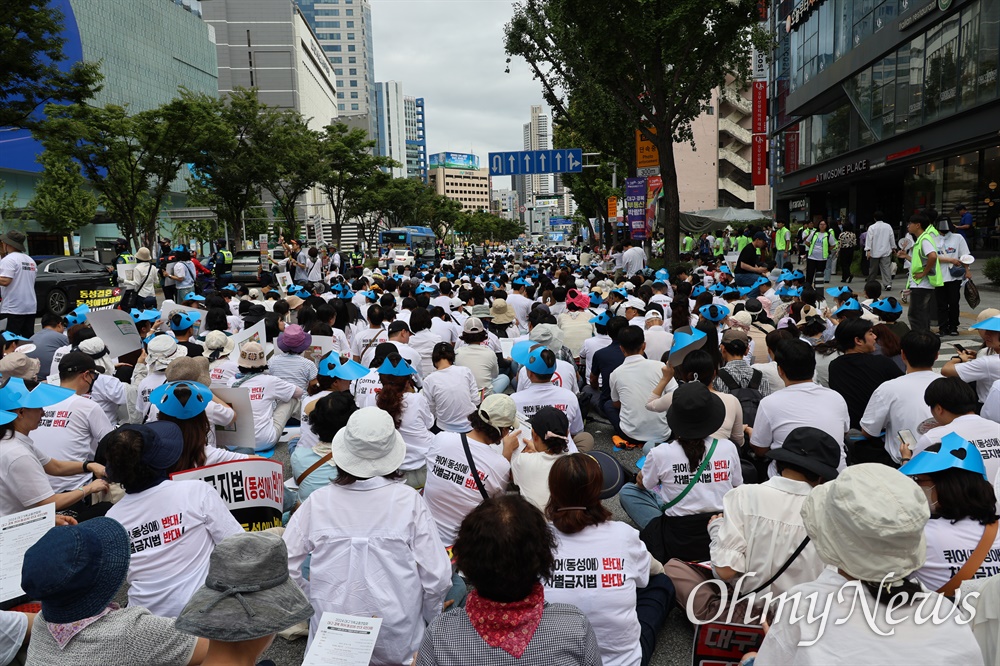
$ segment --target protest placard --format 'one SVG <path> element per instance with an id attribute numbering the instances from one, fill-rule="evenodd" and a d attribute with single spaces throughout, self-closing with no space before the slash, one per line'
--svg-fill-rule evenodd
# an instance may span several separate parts
<path id="1" fill-rule="evenodd" d="M 232 338 L 235 345 L 235 349 L 231 358 L 238 358 L 239 352 L 244 344 L 251 341 L 259 343 L 263 348 L 266 343 L 266 339 L 265 322 L 262 320 L 251 326 L 237 333 L 233 334 Z"/>
<path id="2" fill-rule="evenodd" d="M 319 627 L 302 666 L 366 666 L 370 661 L 383 619 L 376 617 L 363 617 L 324 612 L 319 623 Z"/>
<path id="3" fill-rule="evenodd" d="M 696 625 L 692 658 L 692 666 L 737 666 L 746 652 L 755 651 L 760 647 L 764 637 L 763 627 L 716 622 Z"/>
<path id="4" fill-rule="evenodd" d="M 280 272 L 274 274 L 278 285 L 282 292 L 287 293 L 288 289 L 293 283 L 293 282 L 290 272 Z"/>
<path id="5" fill-rule="evenodd" d="M 211 484 L 218 492 L 232 514 L 246 531 L 254 532 L 281 526 L 283 505 L 283 468 L 280 462 L 258 458 L 226 462 L 171 474 L 171 480 L 200 480 Z"/>
<path id="6" fill-rule="evenodd" d="M 0 602 L 5 602 L 22 597 L 24 593 L 20 586 L 22 567 L 26 551 L 40 539 L 47 531 L 55 526 L 55 503 L 50 502 L 24 511 L 0 517 L 0 561 L 3 565 L 0 569 Z"/>
<path id="7" fill-rule="evenodd" d="M 140 349 L 142 345 L 142 340 L 139 334 L 130 314 L 118 309 L 110 309 L 108 310 L 92 311 L 87 314 L 87 321 L 96 334 L 104 343 L 108 350 L 110 357 L 117 358 Z"/>
<path id="8" fill-rule="evenodd" d="M 313 335 L 311 345 L 302 354 L 302 356 L 314 362 L 318 362 L 321 358 L 334 349 L 334 342 L 332 336 L 323 336 Z"/>
<path id="9" fill-rule="evenodd" d="M 216 442 L 217 446 L 222 448 L 235 447 L 255 448 L 255 433 L 252 409 L 249 398 L 249 389 L 244 387 L 230 388 L 212 386 L 212 393 L 233 408 L 236 414 L 236 418 L 232 425 L 225 426 L 215 425 Z"/>
<path id="10" fill-rule="evenodd" d="M 127 281 L 131 281 L 133 276 L 133 272 L 136 266 L 135 262 L 125 264 L 117 264 L 116 269 L 119 279 L 119 284 L 123 284 Z"/>

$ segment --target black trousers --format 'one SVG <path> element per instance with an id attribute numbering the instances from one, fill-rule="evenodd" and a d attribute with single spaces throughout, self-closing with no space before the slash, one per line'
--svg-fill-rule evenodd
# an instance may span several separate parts
<path id="1" fill-rule="evenodd" d="M 842 248 L 839 253 L 838 261 L 840 262 L 842 273 L 842 278 L 844 282 L 853 277 L 852 272 L 852 263 L 856 247 L 851 247 L 849 248 Z"/>
<path id="2" fill-rule="evenodd" d="M 827 260 L 817 260 L 809 258 L 807 261 L 806 284 L 813 286 L 816 273 L 819 272 L 820 276 L 822 277 L 824 273 Z"/>
<path id="3" fill-rule="evenodd" d="M 31 314 L 6 314 L 3 317 L 6 322 L 6 330 L 29 339 L 34 333 L 34 327 L 35 315 Z"/>
<path id="4" fill-rule="evenodd" d="M 958 331 L 960 311 L 960 300 L 962 280 L 958 279 L 944 283 L 943 286 L 935 288 L 937 304 L 937 317 L 938 325 L 941 330 Z"/>

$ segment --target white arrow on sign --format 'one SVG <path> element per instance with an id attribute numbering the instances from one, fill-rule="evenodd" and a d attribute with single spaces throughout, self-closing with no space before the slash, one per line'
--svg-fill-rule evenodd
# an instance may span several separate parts
<path id="1" fill-rule="evenodd" d="M 567 155 L 568 169 L 571 171 L 581 163 L 576 162 L 572 153 L 568 153 Z"/>
<path id="2" fill-rule="evenodd" d="M 511 154 L 508 159 L 510 164 L 509 173 L 513 174 L 515 171 L 515 157 Z"/>
<path id="3" fill-rule="evenodd" d="M 492 170 L 494 174 L 500 174 L 502 167 L 502 159 L 500 155 L 494 155 L 493 160 Z"/>
<path id="4" fill-rule="evenodd" d="M 542 152 L 539 156 L 539 160 L 542 172 L 547 172 L 545 164 L 546 160 L 546 154 Z"/>
<path id="5" fill-rule="evenodd" d="M 562 168 L 561 164 L 562 160 L 562 153 L 557 151 L 554 154 L 554 158 L 556 162 L 556 171 L 561 173 Z"/>
<path id="6" fill-rule="evenodd" d="M 531 157 L 529 153 L 525 153 L 524 156 L 525 167 L 524 170 L 525 173 L 531 173 Z"/>

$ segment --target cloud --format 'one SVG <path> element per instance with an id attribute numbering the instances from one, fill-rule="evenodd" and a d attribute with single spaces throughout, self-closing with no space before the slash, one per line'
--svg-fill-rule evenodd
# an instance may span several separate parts
<path id="1" fill-rule="evenodd" d="M 513 60 L 507 75 L 503 27 L 514 11 L 509 0 L 371 0 L 376 81 L 402 81 L 405 95 L 425 98 L 428 150 L 430 154 L 444 151 L 471 152 L 478 155 L 485 166 L 490 151 L 519 150 L 523 145 L 523 124 L 529 121 L 530 105 L 543 103 L 540 84 L 533 79 L 527 65 L 520 59 Z"/>

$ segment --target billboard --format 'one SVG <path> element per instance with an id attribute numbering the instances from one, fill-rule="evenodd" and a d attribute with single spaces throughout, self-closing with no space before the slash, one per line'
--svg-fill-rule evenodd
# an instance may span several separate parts
<path id="1" fill-rule="evenodd" d="M 642 177 L 626 178 L 625 183 L 625 205 L 629 225 L 633 239 L 641 239 L 645 238 L 647 187 L 647 179 Z"/>
<path id="2" fill-rule="evenodd" d="M 479 158 L 471 154 L 447 152 L 429 155 L 429 169 L 441 168 L 471 170 L 478 170 L 480 167 Z"/>

